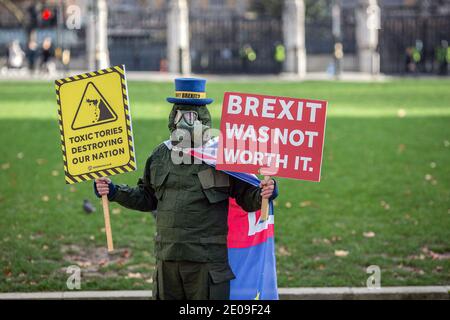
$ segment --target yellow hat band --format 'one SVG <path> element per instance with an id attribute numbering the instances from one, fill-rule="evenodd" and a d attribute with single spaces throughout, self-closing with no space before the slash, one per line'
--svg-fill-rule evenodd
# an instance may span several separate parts
<path id="1" fill-rule="evenodd" d="M 201 99 L 206 98 L 206 92 L 199 92 L 181 91 L 176 91 L 175 93 L 175 97 L 178 98 L 186 98 L 197 99 Z"/>

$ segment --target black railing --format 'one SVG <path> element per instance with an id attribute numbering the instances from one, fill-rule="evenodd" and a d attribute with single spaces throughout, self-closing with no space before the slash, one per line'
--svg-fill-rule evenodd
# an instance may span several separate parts
<path id="1" fill-rule="evenodd" d="M 167 48 L 166 39 L 167 26 L 166 22 L 167 13 L 165 9 L 153 10 L 146 9 L 138 10 L 133 7 L 132 10 L 111 10 L 108 17 L 108 42 L 111 63 L 112 65 L 119 64 L 126 64 L 127 70 L 148 71 L 163 71 L 166 69 L 165 64 Z"/>
<path id="2" fill-rule="evenodd" d="M 270 17 L 259 17 L 252 19 L 235 15 L 230 15 L 226 18 L 218 16 L 209 16 L 205 14 L 197 15 L 190 14 L 190 29 L 191 39 L 190 46 L 193 72 L 200 73 L 245 73 L 260 74 L 277 73 L 281 71 L 281 63 L 275 59 L 275 47 L 282 42 L 281 20 Z"/>
<path id="3" fill-rule="evenodd" d="M 381 59 L 381 71 L 384 73 L 404 73 L 408 72 L 423 73 L 437 73 L 439 67 L 436 54 L 438 48 L 443 40 L 450 42 L 450 19 L 448 15 L 427 15 L 417 14 L 410 11 L 409 14 L 387 14 L 382 17 L 382 28 L 380 31 L 380 43 L 379 47 Z M 415 71 L 407 68 L 407 61 L 411 61 L 413 52 L 416 54 Z"/>

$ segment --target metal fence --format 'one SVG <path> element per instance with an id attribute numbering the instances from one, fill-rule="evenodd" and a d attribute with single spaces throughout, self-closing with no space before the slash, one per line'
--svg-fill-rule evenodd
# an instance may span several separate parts
<path id="1" fill-rule="evenodd" d="M 307 20 L 305 28 L 306 37 L 305 40 L 306 49 L 308 54 L 332 54 L 334 50 L 334 41 L 332 33 L 332 18 L 330 14 L 326 16 L 311 18 Z M 356 35 L 355 10 L 352 8 L 343 8 L 341 16 L 342 30 L 342 40 L 344 52 L 346 54 L 356 54 Z"/>
<path id="2" fill-rule="evenodd" d="M 192 71 L 196 73 L 247 73 L 252 74 L 279 73 L 283 64 L 275 58 L 275 47 L 282 43 L 282 26 L 281 19 L 267 16 L 249 16 L 230 10 L 190 10 L 190 44 Z M 108 18 L 109 49 L 111 65 L 126 63 L 128 70 L 157 71 L 167 71 L 166 63 L 167 49 L 167 7 L 164 1 L 158 8 L 150 5 L 151 1 L 134 1 L 116 0 L 111 2 Z M 379 47 L 382 73 L 404 73 L 406 69 L 406 48 L 420 47 L 420 60 L 417 64 L 417 73 L 437 73 L 439 67 L 436 60 L 436 49 L 444 39 L 450 42 L 450 19 L 448 14 L 437 11 L 406 8 L 401 6 L 399 8 L 383 7 Z M 37 33 L 38 43 L 42 42 L 43 37 L 51 36 L 55 41 L 55 45 L 70 48 L 72 58 L 70 68 L 86 68 L 86 31 L 84 27 L 80 30 L 62 30 L 59 34 L 57 28 L 39 29 Z M 321 54 L 332 54 L 334 45 L 331 30 L 331 15 L 308 20 L 306 24 L 306 47 L 308 55 Z M 22 25 L 5 10 L 0 10 L 0 56 L 5 56 L 8 43 L 15 39 L 19 40 L 25 49 L 26 43 L 26 33 Z M 344 54 L 357 54 L 355 34 L 355 8 L 343 8 L 342 17 L 342 29 Z M 246 48 L 254 52 L 254 58 L 250 61 L 244 52 Z"/>
<path id="3" fill-rule="evenodd" d="M 149 9 L 141 10 L 132 7 L 127 9 L 110 10 L 108 17 L 108 42 L 111 64 L 113 65 L 125 63 L 128 70 L 157 71 L 165 71 L 166 47 L 166 33 L 167 29 L 166 22 L 166 17 L 167 13 L 166 9 L 161 9 L 157 11 Z"/>
<path id="4" fill-rule="evenodd" d="M 190 45 L 192 70 L 197 73 L 261 73 L 279 73 L 283 65 L 275 59 L 275 47 L 282 42 L 281 20 L 270 17 L 259 17 L 252 19 L 236 15 L 231 15 L 226 17 L 190 14 L 190 27 L 191 41 Z M 255 53 L 249 59 L 247 52 Z"/>
<path id="5" fill-rule="evenodd" d="M 413 48 L 420 51 L 420 62 L 417 63 L 417 73 L 437 73 L 436 48 L 440 45 L 442 40 L 446 40 L 450 43 L 450 19 L 448 15 L 423 15 L 412 13 L 407 14 L 403 13 L 390 14 L 386 13 L 382 18 L 382 28 L 380 31 L 380 42 L 379 46 L 381 62 L 381 71 L 384 73 L 405 73 L 407 70 L 406 66 L 407 60 L 406 48 Z"/>

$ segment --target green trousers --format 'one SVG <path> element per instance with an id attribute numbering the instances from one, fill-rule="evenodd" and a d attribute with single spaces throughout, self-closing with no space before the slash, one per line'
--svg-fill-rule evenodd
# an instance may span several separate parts
<path id="1" fill-rule="evenodd" d="M 158 300 L 228 300 L 230 295 L 230 280 L 234 279 L 234 275 L 229 267 L 228 263 L 208 263 L 184 261 L 166 261 L 158 260 L 154 277 L 154 298 Z"/>

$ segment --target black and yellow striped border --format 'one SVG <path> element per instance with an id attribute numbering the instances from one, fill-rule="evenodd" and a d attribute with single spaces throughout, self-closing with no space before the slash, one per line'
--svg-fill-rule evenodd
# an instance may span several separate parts
<path id="1" fill-rule="evenodd" d="M 56 94 L 58 107 L 58 117 L 61 142 L 65 175 L 65 180 L 67 184 L 71 184 L 94 179 L 137 170 L 134 147 L 130 112 L 126 79 L 125 74 L 125 65 L 120 65 L 92 72 L 85 73 L 61 79 L 55 81 Z M 113 72 L 117 72 L 121 78 L 122 92 L 125 111 L 126 122 L 130 156 L 130 160 L 128 164 L 103 170 L 94 171 L 79 175 L 70 175 L 68 170 L 65 146 L 65 138 L 62 118 L 63 116 L 61 108 L 60 87 L 66 83 L 87 79 L 106 74 Z"/>

